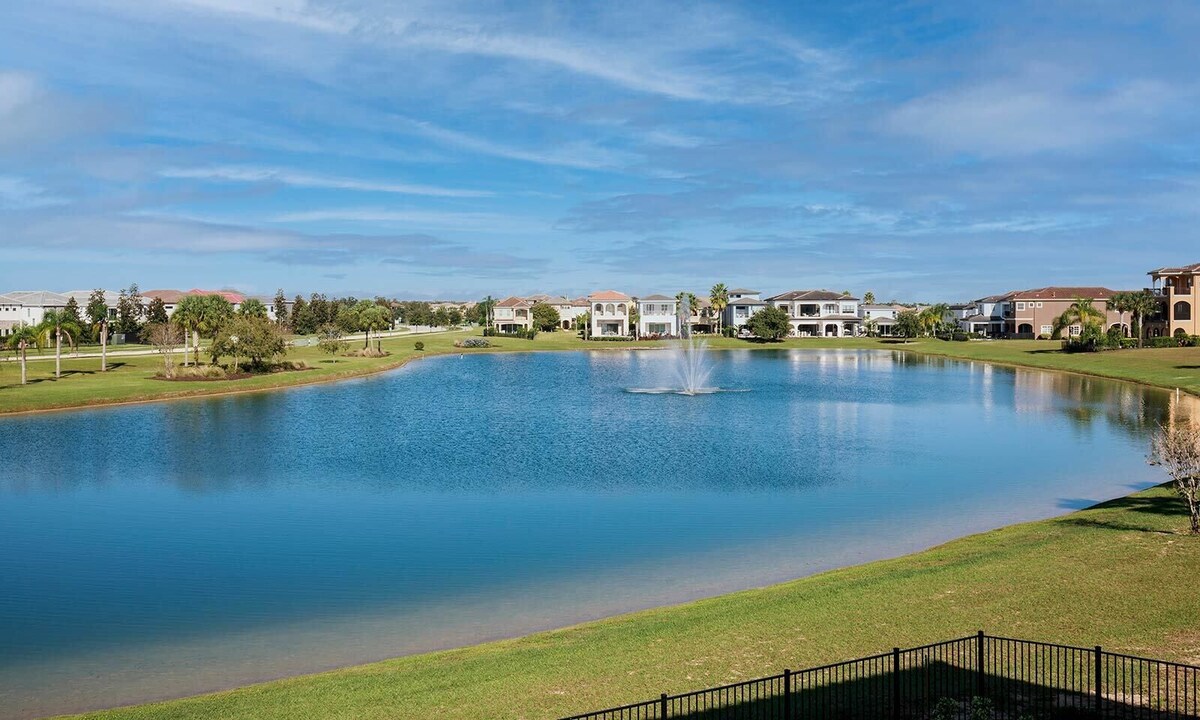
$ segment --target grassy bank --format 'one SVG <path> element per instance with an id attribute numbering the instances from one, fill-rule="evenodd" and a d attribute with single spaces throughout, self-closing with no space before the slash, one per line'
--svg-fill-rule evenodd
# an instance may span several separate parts
<path id="1" fill-rule="evenodd" d="M 544 718 L 769 674 L 785 667 L 797 668 L 986 629 L 994 633 L 1079 644 L 1101 643 L 1114 650 L 1200 663 L 1200 594 L 1195 591 L 1200 564 L 1200 538 L 1182 535 L 1186 522 L 1180 502 L 1162 487 L 1055 519 L 1018 525 L 961 539 L 918 554 L 831 572 L 775 586 L 459 650 L 410 657 L 177 701 L 85 715 L 92 720 L 314 718 Z"/>
<path id="2" fill-rule="evenodd" d="M 19 386 L 19 367 L 14 363 L 0 363 L 0 414 L 7 413 L 271 389 L 359 376 L 394 368 L 417 357 L 458 351 L 452 343 L 471 334 L 460 332 L 384 339 L 382 346 L 392 354 L 385 358 L 330 358 L 314 347 L 292 348 L 288 359 L 308 362 L 310 370 L 227 381 L 166 382 L 152 378 L 162 364 L 157 355 L 110 358 L 110 371 L 100 374 L 98 358 L 63 360 L 64 378 L 54 379 L 52 362 L 29 363 L 30 386 Z M 709 345 L 716 349 L 864 348 L 911 352 L 1087 374 L 1142 383 L 1200 394 L 1200 348 L 1183 348 L 1128 350 L 1087 354 L 1064 354 L 1055 342 L 1038 341 L 950 342 L 926 339 L 905 343 L 862 338 L 832 339 L 790 339 L 775 344 L 713 337 Z M 535 340 L 493 339 L 494 348 L 466 352 L 496 352 L 589 349 L 615 351 L 666 345 L 661 342 L 618 343 L 581 341 L 573 333 L 541 333 Z M 416 341 L 425 342 L 424 353 L 414 350 Z"/>

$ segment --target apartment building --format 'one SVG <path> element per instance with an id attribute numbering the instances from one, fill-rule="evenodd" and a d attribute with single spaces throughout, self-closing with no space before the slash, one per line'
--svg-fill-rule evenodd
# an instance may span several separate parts
<path id="1" fill-rule="evenodd" d="M 847 294 L 820 290 L 794 290 L 766 298 L 765 303 L 788 311 L 793 335 L 801 337 L 845 337 L 858 335 L 862 320 L 859 314 L 860 299 Z"/>
<path id="2" fill-rule="evenodd" d="M 1122 314 L 1108 308 L 1108 302 L 1117 291 L 1102 287 L 1046 287 L 1012 292 L 1007 297 L 1006 301 L 1011 307 L 1011 315 L 1006 318 L 1006 332 L 1010 337 L 1023 338 L 1051 338 L 1054 323 L 1078 298 L 1091 299 L 1095 307 L 1105 314 L 1104 329 L 1114 326 L 1123 328 L 1128 335 L 1128 321 Z M 1077 336 L 1083 329 L 1078 325 L 1071 325 L 1062 335 L 1067 336 Z"/>
<path id="3" fill-rule="evenodd" d="M 1167 332 L 1171 335 L 1200 335 L 1200 320 L 1197 316 L 1200 306 L 1200 263 L 1178 267 L 1163 267 L 1149 272 L 1154 292 L 1163 298 L 1166 312 Z"/>

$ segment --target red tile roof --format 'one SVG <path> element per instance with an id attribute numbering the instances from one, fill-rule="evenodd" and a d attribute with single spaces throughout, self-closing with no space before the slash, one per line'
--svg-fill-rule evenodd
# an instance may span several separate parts
<path id="1" fill-rule="evenodd" d="M 495 307 L 502 307 L 525 308 L 529 307 L 533 304 L 526 299 L 514 296 L 511 296 L 496 303 Z"/>
<path id="2" fill-rule="evenodd" d="M 623 301 L 627 302 L 631 300 L 630 297 L 619 292 L 611 290 L 606 290 L 593 293 L 587 297 L 588 299 L 594 301 Z"/>
<path id="3" fill-rule="evenodd" d="M 1193 264 L 1179 267 L 1165 267 L 1150 271 L 1148 274 L 1154 275 L 1171 274 L 1195 274 L 1200 273 L 1200 263 Z"/>

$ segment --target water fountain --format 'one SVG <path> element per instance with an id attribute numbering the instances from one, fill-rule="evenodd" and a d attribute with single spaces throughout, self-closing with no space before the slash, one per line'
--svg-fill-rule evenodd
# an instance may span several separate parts
<path id="1" fill-rule="evenodd" d="M 734 391 L 706 385 L 713 368 L 708 357 L 708 346 L 705 340 L 693 337 L 689 325 L 690 312 L 681 303 L 677 313 L 678 325 L 680 329 L 680 338 L 670 350 L 675 371 L 680 383 L 679 387 L 628 388 L 628 392 L 644 394 L 672 394 L 693 396 Z"/>

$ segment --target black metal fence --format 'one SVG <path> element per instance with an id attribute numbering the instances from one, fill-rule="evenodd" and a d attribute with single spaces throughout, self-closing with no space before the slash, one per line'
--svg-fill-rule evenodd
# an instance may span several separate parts
<path id="1" fill-rule="evenodd" d="M 950 720 L 954 718 L 1011 718 L 1015 720 L 1051 718 L 1095 718 L 1169 720 L 1200 717 L 1200 667 L 1109 652 L 1099 647 L 1077 647 L 985 635 L 982 631 L 976 635 L 798 671 L 785 670 L 782 674 L 678 695 L 662 694 L 658 699 L 564 718 L 568 720 L 774 720 L 831 719 Z"/>

